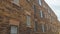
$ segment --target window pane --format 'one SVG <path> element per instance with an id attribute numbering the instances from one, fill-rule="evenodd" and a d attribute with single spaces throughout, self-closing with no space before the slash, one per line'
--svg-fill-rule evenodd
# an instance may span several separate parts
<path id="1" fill-rule="evenodd" d="M 42 32 L 45 32 L 44 25 L 42 23 Z"/>
<path id="2" fill-rule="evenodd" d="M 17 27 L 15 26 L 11 26 L 11 34 L 17 34 Z"/>
<path id="3" fill-rule="evenodd" d="M 34 28 L 35 26 L 34 31 L 37 31 L 38 27 L 38 25 L 36 21 L 35 21 L 34 25 L 35 24 Z"/>
<path id="4" fill-rule="evenodd" d="M 43 12 L 41 10 L 40 12 L 40 16 L 42 19 L 43 15 Z"/>
<path id="5" fill-rule="evenodd" d="M 27 16 L 27 26 L 30 27 L 31 25 L 30 20 L 30 16 Z"/>
<path id="6" fill-rule="evenodd" d="M 29 2 L 31 0 L 26 0 Z"/>
<path id="7" fill-rule="evenodd" d="M 13 0 L 13 3 L 18 4 L 19 4 L 19 0 Z"/>
<path id="8" fill-rule="evenodd" d="M 38 0 L 39 4 L 40 6 L 41 4 L 41 0 Z"/>
<path id="9" fill-rule="evenodd" d="M 29 1 L 31 0 L 27 0 Z"/>
<path id="10" fill-rule="evenodd" d="M 36 13 L 36 7 L 37 6 L 33 5 L 34 12 L 34 16 Z"/>

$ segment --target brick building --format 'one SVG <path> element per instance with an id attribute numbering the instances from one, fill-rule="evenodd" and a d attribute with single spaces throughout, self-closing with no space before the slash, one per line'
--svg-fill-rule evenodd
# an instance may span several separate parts
<path id="1" fill-rule="evenodd" d="M 57 25 L 58 29 L 58 33 L 60 34 L 60 21 L 58 21 L 58 27 Z"/>
<path id="2" fill-rule="evenodd" d="M 58 27 L 58 25 L 57 21 L 58 23 L 57 17 L 50 7 L 48 5 L 44 0 L 0 0 L 0 34 L 57 34 L 58 32 L 57 28 L 58 29 L 57 25 Z"/>

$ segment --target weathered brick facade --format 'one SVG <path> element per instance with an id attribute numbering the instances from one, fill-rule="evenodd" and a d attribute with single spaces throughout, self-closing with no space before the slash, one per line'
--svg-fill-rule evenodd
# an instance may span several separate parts
<path id="1" fill-rule="evenodd" d="M 16 4 L 12 2 L 14 0 L 0 0 L 0 34 L 11 34 L 10 31 L 11 33 L 10 29 L 11 30 L 10 28 L 13 24 L 13 26 L 17 26 L 18 28 L 18 33 L 16 34 L 58 34 L 58 29 L 57 31 L 58 27 L 57 28 L 58 24 L 57 21 L 58 23 L 57 17 L 53 11 L 52 10 L 47 4 L 44 0 L 41 0 L 41 5 L 39 5 L 38 0 L 29 0 L 31 1 L 23 0 L 19 0 L 19 5 Z M 31 18 L 30 22 L 31 20 L 31 26 L 29 27 L 27 27 L 26 23 L 27 19 L 26 16 L 30 16 Z M 40 10 L 42 10 L 43 14 L 43 18 L 40 17 Z M 44 33 L 42 30 L 42 23 L 44 26 Z M 36 23 L 36 27 L 37 25 L 36 29 L 37 27 L 36 31 L 34 30 L 35 28 L 35 21 Z M 34 10 L 34 5 L 36 9 L 35 11 L 37 12 L 35 14 Z"/>

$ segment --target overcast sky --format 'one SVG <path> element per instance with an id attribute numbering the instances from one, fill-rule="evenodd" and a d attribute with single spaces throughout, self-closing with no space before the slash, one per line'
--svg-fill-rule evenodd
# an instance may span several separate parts
<path id="1" fill-rule="evenodd" d="M 57 16 L 59 21 L 60 21 L 60 0 L 45 0 L 48 5 L 50 6 Z"/>

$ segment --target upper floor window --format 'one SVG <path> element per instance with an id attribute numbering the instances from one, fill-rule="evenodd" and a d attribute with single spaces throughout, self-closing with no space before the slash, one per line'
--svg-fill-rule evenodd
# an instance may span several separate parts
<path id="1" fill-rule="evenodd" d="M 49 15 L 51 13 L 49 9 L 48 10 Z"/>
<path id="2" fill-rule="evenodd" d="M 11 26 L 11 34 L 17 34 L 17 26 Z"/>
<path id="3" fill-rule="evenodd" d="M 41 5 L 41 0 L 38 0 L 39 5 Z"/>
<path id="4" fill-rule="evenodd" d="M 41 9 L 40 13 L 40 17 L 43 18 L 43 13 Z"/>
<path id="5" fill-rule="evenodd" d="M 19 4 L 19 0 L 13 0 L 13 3 L 17 4 L 18 6 Z"/>
<path id="6" fill-rule="evenodd" d="M 35 14 L 36 12 L 36 6 L 35 5 L 33 6 L 34 12 Z"/>
<path id="7" fill-rule="evenodd" d="M 37 6 L 33 5 L 34 13 L 34 17 L 36 14 L 36 7 Z"/>
<path id="8" fill-rule="evenodd" d="M 30 20 L 30 16 L 27 16 L 27 27 L 30 27 L 31 25 Z"/>

